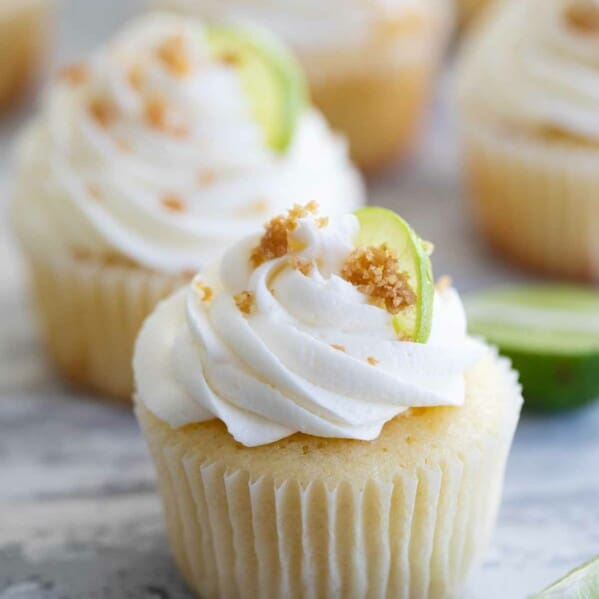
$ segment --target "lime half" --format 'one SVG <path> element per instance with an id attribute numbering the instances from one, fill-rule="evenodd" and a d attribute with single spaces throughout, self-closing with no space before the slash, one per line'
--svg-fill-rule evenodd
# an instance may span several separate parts
<path id="1" fill-rule="evenodd" d="M 208 42 L 215 58 L 238 70 L 243 89 L 249 100 L 253 116 L 263 129 L 268 146 L 279 153 L 284 152 L 290 144 L 301 114 L 307 102 L 307 88 L 302 69 L 294 58 L 274 37 L 260 30 L 221 26 L 209 26 L 206 31 Z"/>
<path id="2" fill-rule="evenodd" d="M 555 285 L 538 285 L 490 290 L 466 299 L 470 333 L 484 337 L 512 360 L 515 368 L 519 370 L 527 407 L 546 411 L 566 409 L 579 406 L 599 396 L 599 292 L 591 288 Z"/>
<path id="3" fill-rule="evenodd" d="M 364 207 L 354 212 L 359 221 L 360 229 L 356 242 L 356 246 L 373 246 L 378 247 L 385 244 L 396 252 L 400 267 L 400 272 L 406 273 L 408 284 L 417 297 L 415 303 L 393 316 L 393 325 L 399 338 L 423 343 L 427 341 L 431 329 L 434 294 L 434 287 L 431 262 L 424 242 L 402 218 L 392 211 L 375 207 Z"/>
<path id="4" fill-rule="evenodd" d="M 599 599 L 599 555 L 593 559 L 579 567 L 575 569 L 540 593 L 533 596 L 529 599 Z"/>

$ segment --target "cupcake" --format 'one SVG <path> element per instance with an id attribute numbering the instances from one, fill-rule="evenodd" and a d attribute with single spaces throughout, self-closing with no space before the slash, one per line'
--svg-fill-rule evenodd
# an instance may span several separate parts
<path id="1" fill-rule="evenodd" d="M 157 470 L 168 534 L 177 563 L 189 585 L 200 597 L 456 597 L 489 540 L 499 503 L 505 463 L 522 404 L 515 372 L 490 347 L 468 337 L 461 299 L 444 278 L 434 290 L 427 245 L 395 213 L 371 207 L 330 221 L 317 216 L 310 205 L 269 221 L 263 231 L 231 246 L 219 266 L 200 272 L 191 283 L 160 304 L 142 327 L 135 349 L 136 411 Z"/>
<path id="2" fill-rule="evenodd" d="M 260 33 L 204 25 L 194 19 L 155 13 L 132 25 L 87 62 L 66 67 L 48 93 L 41 111 L 20 138 L 17 151 L 17 171 L 12 219 L 31 269 L 35 301 L 51 356 L 69 380 L 117 397 L 129 398 L 132 390 L 131 353 L 138 328 L 157 302 L 189 279 L 192 273 L 217 259 L 225 246 L 259 227 L 266 217 L 287 208 L 300 196 L 321 200 L 326 214 L 343 213 L 363 202 L 363 187 L 359 176 L 348 160 L 345 143 L 331 134 L 321 116 L 305 104 L 301 73 L 291 58 L 274 40 Z"/>
<path id="3" fill-rule="evenodd" d="M 493 8 L 464 48 L 458 70 L 458 101 L 462 116 L 463 142 L 463 165 L 472 209 L 479 228 L 491 245 L 506 256 L 531 269 L 560 276 L 590 279 L 599 276 L 599 55 L 599 5 L 591 0 L 514 0 L 500 3 Z"/>
<path id="4" fill-rule="evenodd" d="M 194 13 L 209 19 L 224 19 L 235 22 L 254 22 L 274 31 L 285 39 L 296 51 L 307 73 L 314 102 L 320 107 L 333 127 L 343 132 L 349 139 L 352 157 L 363 168 L 371 170 L 385 163 L 392 157 L 407 152 L 413 145 L 430 96 L 433 78 L 452 21 L 449 0 L 402 0 L 394 3 L 381 0 L 351 0 L 266 3 L 262 0 L 158 0 L 161 6 Z"/>
<path id="5" fill-rule="evenodd" d="M 51 9 L 52 0 L 3 0 L 0 5 L 0 109 L 9 104 L 26 89 L 36 73 L 42 58 L 42 54 L 48 32 L 49 20 Z"/>

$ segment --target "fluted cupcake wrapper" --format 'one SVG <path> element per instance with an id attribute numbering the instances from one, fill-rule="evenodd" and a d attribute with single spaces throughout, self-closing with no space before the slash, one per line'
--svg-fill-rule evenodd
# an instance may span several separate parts
<path id="1" fill-rule="evenodd" d="M 276 480 L 269 476 L 252 477 L 244 469 L 233 469 L 218 461 L 207 461 L 186 443 L 177 443 L 177 431 L 165 432 L 165 426 L 156 427 L 156 418 L 138 402 L 137 412 L 156 466 L 169 539 L 177 564 L 191 588 L 204 598 L 315 597 L 379 597 L 436 599 L 459 596 L 468 573 L 486 548 L 495 522 L 507 456 L 520 408 L 520 400 L 511 403 L 505 421 L 498 423 L 496 431 L 476 447 L 449 460 L 408 471 L 399 470 L 391 482 L 373 478 L 360 486 L 347 479 L 333 484 L 322 479 L 303 484 L 294 479 Z M 514 397 L 520 397 L 516 379 L 510 374 Z"/>
<path id="2" fill-rule="evenodd" d="M 44 256 L 39 252 L 26 252 L 28 261 L 36 310 L 42 327 L 45 343 L 52 359 L 64 376 L 74 383 L 119 399 L 130 400 L 133 386 L 131 362 L 134 343 L 141 324 L 158 302 L 175 290 L 186 281 L 186 277 L 164 274 L 121 264 L 108 264 L 87 259 L 81 259 L 63 254 L 56 256 Z"/>
<path id="3" fill-rule="evenodd" d="M 502 252 L 523 265 L 547 273 L 576 278 L 599 279 L 599 156 L 599 149 L 557 142 L 513 138 L 495 131 L 479 123 L 471 123 L 464 132 L 465 152 L 464 169 L 470 192 L 470 201 L 478 226 L 491 244 Z"/>

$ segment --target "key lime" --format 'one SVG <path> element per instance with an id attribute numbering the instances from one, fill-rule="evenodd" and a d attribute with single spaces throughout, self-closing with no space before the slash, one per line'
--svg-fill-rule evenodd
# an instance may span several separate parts
<path id="1" fill-rule="evenodd" d="M 584 404 L 599 396 L 599 292 L 591 288 L 555 285 L 539 285 L 490 290 L 465 299 L 471 333 L 485 338 L 500 349 L 501 353 L 511 358 L 515 368 L 519 371 L 527 408 L 543 411 L 552 411 L 573 408 Z"/>
<path id="2" fill-rule="evenodd" d="M 563 578 L 551 585 L 542 592 L 530 597 L 530 599 L 599 599 L 599 556 L 572 571 Z"/>
<path id="3" fill-rule="evenodd" d="M 307 103 L 307 88 L 302 69 L 294 58 L 274 37 L 260 30 L 223 26 L 209 26 L 206 32 L 208 42 L 215 58 L 237 70 L 241 79 L 243 89 L 249 99 L 253 116 L 263 129 L 269 147 L 282 154 L 288 147 L 292 139 L 301 114 Z"/>
<path id="4" fill-rule="evenodd" d="M 423 343 L 427 341 L 431 329 L 434 294 L 434 287 L 431 262 L 427 250 L 426 244 L 402 218 L 392 211 L 376 207 L 364 207 L 354 212 L 359 221 L 360 229 L 356 242 L 357 246 L 373 246 L 378 247 L 384 244 L 395 251 L 399 264 L 399 272 L 406 273 L 409 286 L 416 296 L 416 302 L 393 316 L 393 324 L 398 337 L 403 340 L 410 340 Z"/>

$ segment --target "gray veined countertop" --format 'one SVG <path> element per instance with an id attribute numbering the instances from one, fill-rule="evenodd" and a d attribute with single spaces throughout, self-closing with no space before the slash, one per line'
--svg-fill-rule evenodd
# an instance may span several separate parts
<path id="1" fill-rule="evenodd" d="M 154 492 L 153 474 L 135 418 L 127 408 L 69 392 L 48 370 L 40 350 L 24 293 L 21 267 L 7 232 L 4 216 L 0 214 L 0 599 L 120 598 L 181 599 L 190 596 L 176 573 L 166 545 L 158 500 Z M 504 499 L 492 546 L 481 569 L 472 577 L 467 599 L 522 599 L 599 551 L 599 404 L 583 411 L 558 417 L 524 417 L 520 423 L 508 467 Z M 525 275 L 493 259 L 479 243 L 463 215 L 456 172 L 454 138 L 442 92 L 430 131 L 415 158 L 398 170 L 388 172 L 371 183 L 371 201 L 398 209 L 425 237 L 436 242 L 434 261 L 437 275 L 451 273 L 459 289 L 468 290 L 506 280 L 525 279 Z M 61 22 L 66 34 L 58 55 L 71 57 L 100 37 L 134 7 L 116 1 L 97 3 L 82 0 L 65 5 L 72 10 Z M 0 158 L 5 158 L 14 121 L 3 124 L 0 130 Z M 0 185 L 7 184 L 5 167 Z M 100 4 L 105 13 L 97 20 Z"/>

